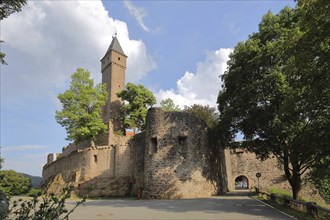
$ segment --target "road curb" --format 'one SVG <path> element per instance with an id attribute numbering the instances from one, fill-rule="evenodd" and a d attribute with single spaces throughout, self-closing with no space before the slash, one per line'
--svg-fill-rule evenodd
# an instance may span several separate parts
<path id="1" fill-rule="evenodd" d="M 272 206 L 252 196 L 248 196 L 251 198 L 269 207 L 281 213 L 286 216 L 296 220 L 299 220 L 293 216 L 290 215 Z"/>

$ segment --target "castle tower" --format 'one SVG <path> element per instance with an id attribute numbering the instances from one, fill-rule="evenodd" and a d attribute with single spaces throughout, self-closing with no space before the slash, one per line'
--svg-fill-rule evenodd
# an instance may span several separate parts
<path id="1" fill-rule="evenodd" d="M 102 117 L 104 122 L 109 124 L 110 131 L 114 132 L 120 130 L 120 108 L 122 105 L 121 99 L 117 97 L 117 93 L 121 91 L 125 88 L 125 81 L 126 61 L 127 57 L 123 51 L 117 38 L 117 36 L 114 36 L 109 47 L 101 61 L 102 83 L 106 84 L 108 94 L 108 98 L 106 104 L 103 108 L 102 113 Z"/>

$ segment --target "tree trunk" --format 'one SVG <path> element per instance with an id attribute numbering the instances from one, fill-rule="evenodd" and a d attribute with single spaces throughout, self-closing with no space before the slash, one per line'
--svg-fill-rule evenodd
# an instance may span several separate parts
<path id="1" fill-rule="evenodd" d="M 301 197 L 300 192 L 301 194 L 301 181 L 293 181 L 295 182 L 292 186 L 291 182 L 290 184 L 292 188 L 292 195 L 294 200 L 299 200 Z"/>
<path id="2" fill-rule="evenodd" d="M 290 185 L 292 190 L 292 196 L 294 200 L 298 200 L 300 198 L 300 194 L 302 183 L 301 177 L 300 168 L 297 162 L 298 161 L 296 161 L 289 157 L 288 151 L 284 151 L 283 163 L 284 167 L 285 174 Z M 289 163 L 291 162 L 292 169 L 290 169 Z"/>

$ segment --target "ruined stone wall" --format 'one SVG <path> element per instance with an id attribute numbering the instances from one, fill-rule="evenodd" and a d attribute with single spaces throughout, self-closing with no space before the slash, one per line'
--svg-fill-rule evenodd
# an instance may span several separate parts
<path id="1" fill-rule="evenodd" d="M 45 165 L 43 169 L 43 179 L 47 182 L 61 172 L 65 182 L 80 182 L 88 180 L 97 176 L 108 170 L 112 161 L 111 155 L 113 151 L 112 147 L 92 148 L 91 147 L 73 152 L 68 156 L 60 158 L 48 165 Z"/>
<path id="2" fill-rule="evenodd" d="M 255 154 L 240 149 L 238 150 L 228 150 L 227 148 L 226 153 L 228 180 L 228 187 L 231 191 L 235 189 L 235 179 L 239 176 L 243 176 L 247 177 L 248 181 L 248 187 L 250 188 L 258 185 L 258 178 L 256 177 L 256 173 L 261 173 L 261 177 L 259 179 L 259 184 L 261 189 L 264 189 L 274 187 L 286 189 L 290 190 L 290 186 L 285 177 L 283 170 L 278 163 L 277 159 L 273 158 L 262 161 L 257 159 Z"/>
<path id="3" fill-rule="evenodd" d="M 157 108 L 153 108 L 148 111 L 145 135 L 145 140 L 146 144 L 145 149 L 144 190 L 142 195 L 146 198 L 187 198 L 209 196 L 213 195 L 216 190 L 214 184 L 208 179 L 206 174 L 207 166 L 206 156 L 207 134 L 207 126 L 202 120 L 186 113 L 180 112 L 165 112 Z"/>
<path id="4" fill-rule="evenodd" d="M 75 151 L 84 149 L 90 147 L 91 147 L 91 142 L 89 141 L 82 141 L 84 142 L 76 143 L 72 143 L 65 147 L 64 146 L 64 151 L 63 149 L 62 153 L 58 154 L 59 159 L 61 157 L 65 157 L 69 155 L 70 154 Z"/>
<path id="5" fill-rule="evenodd" d="M 129 145 L 131 156 L 131 160 L 130 158 L 131 163 L 130 165 L 132 169 L 132 174 L 131 172 L 132 177 L 132 181 L 133 185 L 132 186 L 132 190 L 131 195 L 136 195 L 137 194 L 137 190 L 140 190 L 144 188 L 144 175 L 145 175 L 144 171 L 144 167 L 145 163 L 144 164 L 145 146 L 145 132 L 144 132 L 137 134 L 131 138 L 130 142 L 129 140 Z"/>
<path id="6" fill-rule="evenodd" d="M 227 149 L 225 152 L 227 170 L 228 182 L 228 187 L 230 191 L 235 190 L 235 179 L 239 176 L 243 176 L 247 177 L 248 181 L 248 187 L 250 188 L 258 185 L 258 179 L 256 176 L 257 172 L 261 173 L 261 177 L 259 179 L 259 186 L 261 190 L 266 190 L 272 188 L 279 189 L 283 189 L 287 191 L 291 192 L 291 187 L 285 176 L 284 171 L 282 165 L 278 161 L 276 157 L 272 157 L 264 161 L 257 159 L 255 154 L 242 149 L 232 150 Z M 301 194 L 304 198 L 320 200 L 323 200 L 314 186 L 303 177 L 303 182 L 302 187 Z"/>
<path id="7" fill-rule="evenodd" d="M 130 167 L 131 161 L 130 150 L 127 143 L 127 138 L 118 136 L 115 145 L 107 146 L 89 147 L 70 152 L 69 155 L 61 157 L 49 164 L 46 164 L 43 169 L 43 178 L 46 183 L 51 182 L 51 188 L 54 188 L 56 192 L 60 193 L 60 188 L 68 185 L 73 186 L 77 189 L 80 184 L 91 181 L 93 183 L 94 178 L 102 178 L 106 181 L 111 179 L 116 182 L 115 178 L 130 177 L 132 172 Z"/>

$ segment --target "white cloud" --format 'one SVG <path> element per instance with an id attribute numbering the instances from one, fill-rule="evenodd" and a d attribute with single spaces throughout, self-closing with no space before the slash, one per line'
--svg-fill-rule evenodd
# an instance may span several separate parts
<path id="1" fill-rule="evenodd" d="M 184 74 L 177 82 L 177 87 L 175 91 L 174 89 L 168 90 L 160 90 L 156 93 L 156 97 L 159 103 L 162 99 L 171 98 L 174 102 L 182 108 L 186 105 L 189 106 L 193 104 L 198 104 L 205 105 L 216 106 L 216 100 L 220 89 L 222 84 L 221 79 L 219 76 L 223 74 L 227 67 L 227 62 L 229 58 L 229 55 L 232 49 L 224 49 L 222 48 L 213 52 L 207 52 L 206 60 L 197 64 L 197 68 L 196 73 L 186 72 Z"/>
<path id="2" fill-rule="evenodd" d="M 2 150 L 4 152 L 13 152 L 31 150 L 36 150 L 47 149 L 47 147 L 46 146 L 38 145 L 21 145 L 19 146 L 3 147 Z"/>
<path id="3" fill-rule="evenodd" d="M 147 10 L 145 8 L 136 6 L 130 1 L 128 0 L 124 0 L 124 4 L 129 11 L 131 15 L 133 15 L 137 21 L 144 31 L 149 32 L 150 32 L 150 30 L 144 23 L 143 19 L 147 14 Z"/>
<path id="4" fill-rule="evenodd" d="M 2 67 L 1 95 L 11 101 L 19 103 L 27 98 L 46 98 L 53 101 L 59 90 L 66 89 L 71 74 L 79 67 L 87 68 L 92 72 L 92 76 L 97 82 L 101 82 L 100 60 L 106 51 L 115 33 L 118 33 L 118 38 L 128 58 L 126 80 L 135 82 L 146 76 L 148 72 L 155 68 L 156 64 L 148 54 L 146 47 L 142 40 L 130 40 L 126 23 L 109 17 L 101 1 L 28 1 L 22 12 L 13 14 L 1 22 L 1 38 L 6 42 L 2 44 L 3 50 L 7 55 L 6 60 L 9 65 Z"/>

